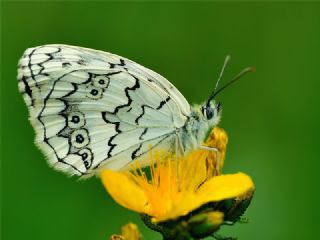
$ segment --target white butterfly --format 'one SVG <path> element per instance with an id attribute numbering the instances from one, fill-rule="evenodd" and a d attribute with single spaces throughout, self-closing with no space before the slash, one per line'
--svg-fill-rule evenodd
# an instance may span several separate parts
<path id="1" fill-rule="evenodd" d="M 154 149 L 184 153 L 201 146 L 208 131 L 220 121 L 220 105 L 212 100 L 217 91 L 202 105 L 190 106 L 184 97 L 168 80 L 156 73 L 132 61 L 110 53 L 68 45 L 45 45 L 26 50 L 19 63 L 18 77 L 19 81 L 19 88 L 29 109 L 31 122 L 36 132 L 36 143 L 48 158 L 50 165 L 57 169 L 72 175 L 89 176 L 99 172 L 103 168 L 118 170 L 125 169 L 138 159 L 141 165 L 148 165 L 148 153 L 150 146 Z"/>

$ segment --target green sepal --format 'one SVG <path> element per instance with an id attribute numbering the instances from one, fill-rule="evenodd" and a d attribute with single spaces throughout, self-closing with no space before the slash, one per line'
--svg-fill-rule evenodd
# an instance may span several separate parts
<path id="1" fill-rule="evenodd" d="M 243 199 L 234 199 L 233 202 L 232 206 L 230 207 L 228 211 L 224 212 L 225 213 L 225 217 L 224 220 L 227 221 L 236 222 L 240 220 L 240 218 L 244 213 L 250 204 L 253 197 L 253 191 L 252 194 L 248 195 L 248 197 Z"/>
<path id="2" fill-rule="evenodd" d="M 221 225 L 232 225 L 241 220 L 241 216 L 243 215 L 247 208 L 250 204 L 253 197 L 253 192 L 247 194 L 245 197 L 228 199 L 218 202 L 213 202 L 205 204 L 199 208 L 191 212 L 187 215 L 174 220 L 167 221 L 158 223 L 153 223 L 150 216 L 141 213 L 141 218 L 147 227 L 162 234 L 164 240 L 187 240 L 203 238 L 214 235 L 215 238 L 220 235 L 215 235 L 216 231 L 220 228 Z M 208 214 L 214 211 L 218 211 L 224 213 L 224 218 L 222 224 L 215 224 L 208 218 Z M 224 238 L 227 239 L 234 239 L 232 238 Z"/>
<path id="3" fill-rule="evenodd" d="M 220 224 L 215 224 L 209 219 L 207 214 L 203 213 L 203 214 L 196 215 L 190 218 L 190 219 L 188 222 L 189 231 L 192 237 L 195 238 L 204 238 L 211 235 L 220 228 Z"/>
<path id="4" fill-rule="evenodd" d="M 158 224 L 152 223 L 151 217 L 145 214 L 140 214 L 140 216 L 145 225 L 152 230 L 157 232 L 161 233 L 164 239 L 170 239 L 171 235 L 172 235 L 171 230 L 160 224 Z"/>

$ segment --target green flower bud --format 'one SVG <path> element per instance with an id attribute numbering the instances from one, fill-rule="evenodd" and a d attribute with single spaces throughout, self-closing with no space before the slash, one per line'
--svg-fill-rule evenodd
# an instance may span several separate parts
<path id="1" fill-rule="evenodd" d="M 209 236 L 216 231 L 217 231 L 224 220 L 224 214 L 221 212 L 217 211 L 213 211 L 213 212 L 204 213 L 191 217 L 189 221 L 188 222 L 189 231 L 192 237 L 197 238 L 203 238 Z"/>

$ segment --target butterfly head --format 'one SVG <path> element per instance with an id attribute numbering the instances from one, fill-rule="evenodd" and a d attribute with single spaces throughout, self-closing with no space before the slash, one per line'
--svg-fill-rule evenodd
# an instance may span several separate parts
<path id="1" fill-rule="evenodd" d="M 203 106 L 202 104 L 201 110 L 203 117 L 209 122 L 215 122 L 220 118 L 221 108 L 221 104 L 220 102 L 208 101 L 210 102 L 206 102 Z"/>

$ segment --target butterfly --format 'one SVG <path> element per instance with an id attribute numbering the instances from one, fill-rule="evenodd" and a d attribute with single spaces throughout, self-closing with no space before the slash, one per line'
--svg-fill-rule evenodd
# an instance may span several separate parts
<path id="1" fill-rule="evenodd" d="M 45 45 L 27 49 L 21 58 L 18 65 L 18 85 L 29 111 L 30 119 L 36 133 L 36 144 L 47 157 L 49 164 L 54 168 L 70 175 L 91 176 L 98 173 L 103 168 L 118 170 L 125 169 L 137 160 L 142 165 L 148 165 L 148 151 L 153 150 L 164 150 L 168 152 L 184 154 L 193 149 L 201 147 L 208 131 L 219 123 L 221 112 L 221 105 L 213 100 L 216 94 L 251 69 L 246 69 L 222 88 L 214 90 L 210 97 L 203 104 L 191 106 L 180 92 L 166 79 L 160 75 L 130 60 L 117 55 L 106 52 L 74 46 L 54 44 L 56 45 Z"/>

